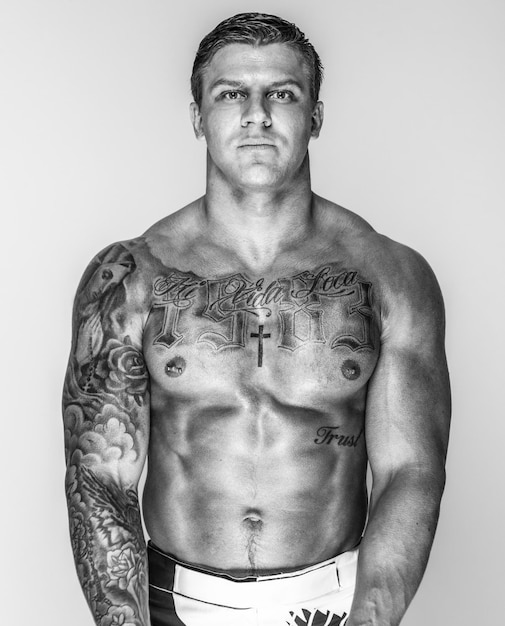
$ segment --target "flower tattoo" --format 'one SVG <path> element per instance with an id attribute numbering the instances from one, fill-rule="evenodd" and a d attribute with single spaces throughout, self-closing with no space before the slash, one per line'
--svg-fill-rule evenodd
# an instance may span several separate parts
<path id="1" fill-rule="evenodd" d="M 146 392 L 148 383 L 148 376 L 147 371 L 143 357 L 139 350 L 132 346 L 128 336 L 123 344 L 116 340 L 110 339 L 107 344 L 106 349 L 108 356 L 107 364 L 108 368 L 108 376 L 105 382 L 106 389 L 112 393 L 125 393 L 134 398 L 136 402 L 140 405 L 142 401 L 142 396 Z"/>

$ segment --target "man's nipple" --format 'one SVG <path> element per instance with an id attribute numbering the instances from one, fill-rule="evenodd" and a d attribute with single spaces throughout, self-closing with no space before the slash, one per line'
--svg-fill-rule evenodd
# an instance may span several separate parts
<path id="1" fill-rule="evenodd" d="M 182 375 L 186 367 L 186 363 L 184 359 L 180 356 L 176 356 L 167 363 L 165 367 L 165 373 L 170 377 L 178 377 Z"/>
<path id="2" fill-rule="evenodd" d="M 343 362 L 341 367 L 341 371 L 344 377 L 349 380 L 355 380 L 359 377 L 361 372 L 359 365 L 355 360 L 348 359 Z"/>

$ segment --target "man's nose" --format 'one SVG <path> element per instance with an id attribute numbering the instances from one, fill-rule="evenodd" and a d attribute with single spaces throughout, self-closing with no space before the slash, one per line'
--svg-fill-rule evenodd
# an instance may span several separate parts
<path id="1" fill-rule="evenodd" d="M 266 127 L 270 127 L 272 122 L 267 100 L 262 96 L 259 95 L 255 96 L 250 95 L 244 104 L 242 115 L 242 126 L 245 127 L 251 123 L 259 125 L 262 124 Z"/>

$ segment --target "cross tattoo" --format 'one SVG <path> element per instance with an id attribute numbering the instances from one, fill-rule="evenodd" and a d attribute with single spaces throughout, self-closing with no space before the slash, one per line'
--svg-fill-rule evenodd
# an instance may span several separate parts
<path id="1" fill-rule="evenodd" d="M 258 333 L 251 333 L 250 336 L 254 338 L 258 338 L 258 367 L 262 367 L 263 357 L 263 340 L 271 337 L 270 333 L 266 334 L 263 333 L 264 325 L 259 325 Z"/>

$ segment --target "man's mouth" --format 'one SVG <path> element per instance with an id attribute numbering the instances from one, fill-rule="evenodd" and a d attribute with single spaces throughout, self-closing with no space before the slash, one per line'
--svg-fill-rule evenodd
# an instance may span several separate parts
<path id="1" fill-rule="evenodd" d="M 262 149 L 275 148 L 275 145 L 271 143 L 265 142 L 256 142 L 248 141 L 239 145 L 238 148 Z"/>

